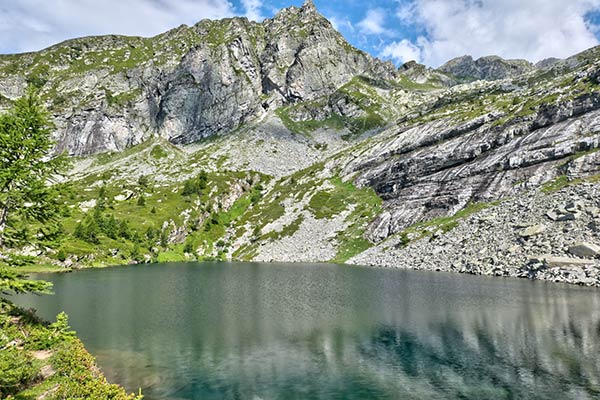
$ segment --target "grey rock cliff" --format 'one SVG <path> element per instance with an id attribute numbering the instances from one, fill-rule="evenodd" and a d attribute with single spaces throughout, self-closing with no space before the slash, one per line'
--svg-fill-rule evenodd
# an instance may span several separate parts
<path id="1" fill-rule="evenodd" d="M 506 60 L 496 56 L 489 56 L 480 58 L 475 60 L 470 56 L 462 56 L 449 61 L 440 67 L 439 71 L 449 74 L 458 78 L 476 80 L 495 80 L 508 78 L 517 76 L 536 69 L 531 63 L 525 60 Z"/>
<path id="2" fill-rule="evenodd" d="M 600 147 L 600 96 L 589 98 L 584 96 L 550 110 L 543 109 L 529 119 L 501 126 L 493 125 L 498 115 L 485 115 L 455 126 L 447 120 L 439 120 L 407 129 L 389 131 L 386 140 L 382 140 L 354 159 L 346 167 L 345 174 L 359 173 L 357 183 L 372 187 L 386 202 L 385 210 L 372 225 L 370 235 L 374 241 L 381 240 L 417 222 L 455 213 L 471 202 L 486 202 L 518 193 L 520 186 L 540 184 L 561 174 L 560 166 L 580 152 L 592 151 Z M 600 170 L 598 153 L 593 153 L 579 160 L 582 165 L 574 176 L 596 173 Z"/>
<path id="3" fill-rule="evenodd" d="M 283 105 L 309 100 L 330 94 L 357 75 L 391 79 L 397 74 L 394 67 L 350 46 L 325 18 L 318 13 L 311 1 L 299 8 L 291 7 L 262 23 L 249 22 L 245 17 L 215 21 L 203 21 L 192 27 L 184 26 L 153 38 L 107 37 L 84 38 L 66 42 L 37 53 L 0 57 L 0 98 L 14 99 L 22 94 L 28 82 L 40 87 L 56 117 L 58 149 L 73 155 L 84 155 L 107 151 L 118 151 L 157 135 L 176 143 L 190 143 L 209 136 L 231 132 L 241 125 Z"/>

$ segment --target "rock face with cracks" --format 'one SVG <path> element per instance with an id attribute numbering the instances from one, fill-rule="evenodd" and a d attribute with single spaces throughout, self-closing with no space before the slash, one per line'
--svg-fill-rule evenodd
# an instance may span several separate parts
<path id="1" fill-rule="evenodd" d="M 535 186 L 564 174 L 576 177 L 597 173 L 600 169 L 600 153 L 594 153 L 600 145 L 600 96 L 595 95 L 582 97 L 549 109 L 541 109 L 538 114 L 502 125 L 496 125 L 499 115 L 487 114 L 463 123 L 454 125 L 445 120 L 438 120 L 406 129 L 392 128 L 380 136 L 385 137 L 349 162 L 345 169 L 346 174 L 358 174 L 356 181 L 361 185 L 373 187 L 385 202 L 385 211 L 372 223 L 369 234 L 372 241 L 379 241 L 417 222 L 457 212 L 471 202 L 488 202 L 506 196 L 519 194 L 525 188 Z M 574 158 L 578 158 L 569 164 L 565 165 Z"/>
<path id="2" fill-rule="evenodd" d="M 483 57 L 475 60 L 470 56 L 462 56 L 449 61 L 438 69 L 442 71 L 458 78 L 468 79 L 496 80 L 514 77 L 533 70 L 534 66 L 529 62 L 525 60 L 505 60 L 497 56 L 493 56 Z M 547 64 L 541 64 L 542 67 Z"/>
<path id="3" fill-rule="evenodd" d="M 292 7 L 283 10 L 273 18 L 258 24 L 241 17 L 216 21 L 203 20 L 192 27 L 183 26 L 153 38 L 118 37 L 114 36 L 81 38 L 65 42 L 36 53 L 0 57 L 0 99 L 14 99 L 22 95 L 28 84 L 38 85 L 56 117 L 58 150 L 79 156 L 109 151 L 119 151 L 157 135 L 177 144 L 186 144 L 219 134 L 225 134 L 285 104 L 307 101 L 330 94 L 357 75 L 361 75 L 391 79 L 397 74 L 393 65 L 374 58 L 350 45 L 316 9 L 310 0 L 300 8 Z"/>

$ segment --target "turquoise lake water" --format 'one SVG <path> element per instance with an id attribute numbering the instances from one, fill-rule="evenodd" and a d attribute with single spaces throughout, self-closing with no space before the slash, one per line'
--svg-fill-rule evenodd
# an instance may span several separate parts
<path id="1" fill-rule="evenodd" d="M 147 399 L 595 399 L 600 399 L 600 290 L 525 280 L 479 277 L 450 274 L 316 264 L 182 263 L 122 267 L 42 276 L 54 283 L 55 296 L 15 296 L 17 304 L 35 308 L 45 319 L 52 319 L 63 309 L 70 315 L 70 322 L 109 379 L 135 392 L 140 386 Z"/>

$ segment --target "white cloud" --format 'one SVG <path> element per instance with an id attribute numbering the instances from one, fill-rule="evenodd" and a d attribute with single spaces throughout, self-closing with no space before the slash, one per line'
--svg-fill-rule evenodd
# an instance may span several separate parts
<path id="1" fill-rule="evenodd" d="M 334 28 L 338 31 L 341 31 L 354 32 L 355 29 L 351 21 L 346 17 L 332 16 L 327 17 L 327 18 L 331 23 Z"/>
<path id="2" fill-rule="evenodd" d="M 242 5 L 245 11 L 245 16 L 249 19 L 255 21 L 261 21 L 266 18 L 261 14 L 262 0 L 241 0 Z"/>
<path id="3" fill-rule="evenodd" d="M 379 8 L 369 9 L 364 19 L 357 24 L 361 32 L 362 33 L 368 35 L 386 35 L 390 32 L 384 27 L 385 23 L 386 14 L 384 9 Z"/>
<path id="4" fill-rule="evenodd" d="M 40 49 L 69 38 L 90 35 L 108 34 L 112 33 L 130 35 L 153 36 L 184 23 L 191 25 L 205 18 L 215 19 L 234 15 L 233 6 L 226 0 L 180 0 L 176 2 L 161 0 L 32 0 L 7 1 L 1 0 L 0 5 L 0 53 L 31 51 Z"/>
<path id="5" fill-rule="evenodd" d="M 388 50 L 389 57 L 402 54 L 418 53 L 422 62 L 434 66 L 438 66 L 449 59 L 466 54 L 478 57 L 494 54 L 507 58 L 523 58 L 534 61 L 550 57 L 566 57 L 593 46 L 599 43 L 594 33 L 594 27 L 586 23 L 585 16 L 588 12 L 600 8 L 600 0 L 458 0 L 454 1 L 442 0 L 414 0 L 411 4 L 400 7 L 397 17 L 403 22 L 422 26 L 427 33 L 427 39 L 421 37 L 415 42 L 408 44 L 391 43 Z"/>
<path id="6" fill-rule="evenodd" d="M 404 3 L 400 5 L 396 12 L 396 16 L 402 21 L 406 23 L 413 23 L 416 18 L 417 10 L 416 5 L 418 3 L 414 2 L 412 3 L 408 3 L 404 4 Z"/>
<path id="7" fill-rule="evenodd" d="M 384 47 L 380 53 L 380 57 L 392 59 L 400 64 L 413 60 L 421 63 L 422 54 L 421 56 L 421 49 L 408 40 L 404 39 L 398 42 L 392 42 L 388 44 Z"/>

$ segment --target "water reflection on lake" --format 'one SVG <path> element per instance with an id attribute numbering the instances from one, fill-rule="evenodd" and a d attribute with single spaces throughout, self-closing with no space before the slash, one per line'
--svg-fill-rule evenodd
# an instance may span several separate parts
<path id="1" fill-rule="evenodd" d="M 55 285 L 56 296 L 18 296 L 19 304 L 36 308 L 47 319 L 64 309 L 70 315 L 71 323 L 109 378 L 135 392 L 140 385 L 147 399 L 368 399 L 600 399 L 600 290 L 539 282 L 447 274 L 325 265 L 187 263 L 183 264 L 136 266 L 49 276 Z"/>

